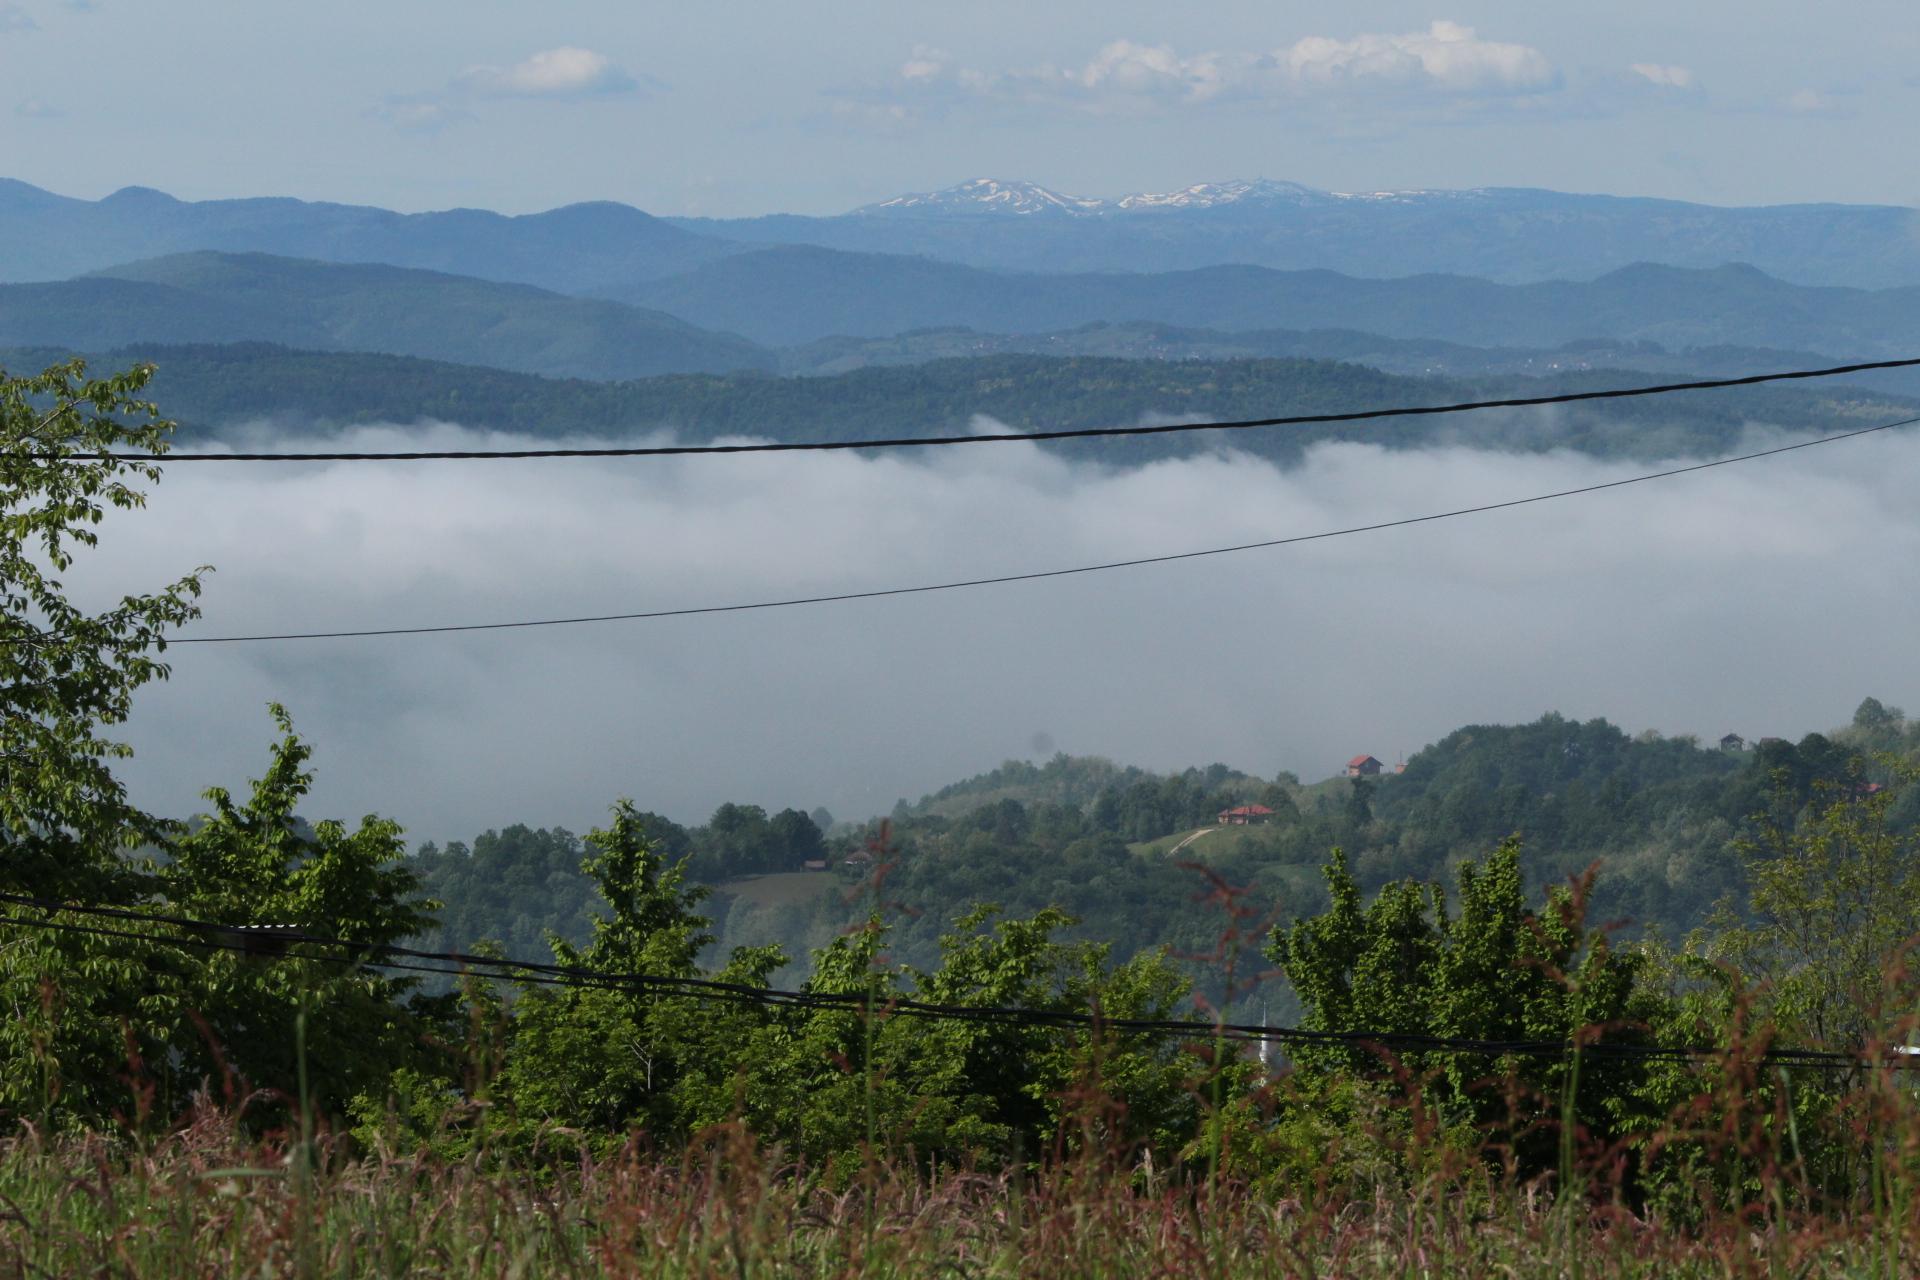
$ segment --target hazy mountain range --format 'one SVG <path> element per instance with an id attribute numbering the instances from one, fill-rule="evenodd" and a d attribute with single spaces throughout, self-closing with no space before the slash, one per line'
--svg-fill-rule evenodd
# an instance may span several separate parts
<path id="1" fill-rule="evenodd" d="M 1411 372 L 1549 372 L 1604 363 L 1667 369 L 1749 370 L 1843 357 L 1892 358 L 1920 350 L 1920 288 L 1861 290 L 1795 286 L 1742 266 L 1699 271 L 1641 265 L 1591 281 L 1509 285 L 1447 275 L 1371 281 L 1323 271 L 1289 273 L 1236 265 L 1173 273 L 1021 275 L 894 256 L 784 246 L 736 256 L 627 290 L 624 300 L 585 298 L 519 285 L 376 264 L 336 264 L 255 254 L 175 254 L 54 283 L 0 285 L 0 345 L 97 351 L 149 342 L 271 342 L 308 349 L 402 354 L 563 377 L 622 379 L 678 372 L 831 372 L 864 365 L 993 353 L 1158 357 L 1309 356 L 1373 361 Z"/>
<path id="2" fill-rule="evenodd" d="M 774 379 L 761 374 L 667 375 L 632 381 L 564 380 L 404 356 L 309 351 L 254 343 L 186 346 L 150 345 L 94 353 L 104 367 L 121 367 L 137 358 L 157 362 L 151 393 L 193 438 L 207 435 L 251 440 L 261 429 L 308 434 L 369 423 L 447 422 L 538 437 L 630 438 L 666 428 L 687 441 L 744 436 L 791 441 L 934 434 L 969 429 L 982 414 L 1018 430 L 1094 427 L 1150 420 L 1241 419 L 1283 412 L 1313 413 L 1619 385 L 1620 371 L 1567 372 L 1544 379 L 1406 377 L 1348 363 L 1293 358 L 1163 361 L 1005 354 L 866 368 L 829 376 Z M 1740 442 L 1755 422 L 1801 432 L 1911 415 L 1916 401 L 1825 382 L 1724 390 L 1706 395 L 1568 405 L 1549 413 L 1530 410 L 1267 430 L 1073 441 L 1054 446 L 1073 457 L 1129 465 L 1227 446 L 1288 463 L 1315 441 L 1349 439 L 1412 448 L 1443 441 L 1525 451 L 1568 449 L 1595 456 L 1649 458 L 1712 454 Z M 0 349 L 0 367 L 44 367 L 60 351 Z"/>
<path id="3" fill-rule="evenodd" d="M 1814 204 L 1745 208 L 1523 189 L 1339 194 L 1267 179 L 1203 184 L 1180 191 L 1101 200 L 1063 195 L 1032 184 L 981 179 L 941 192 L 909 195 L 829 218 L 776 214 L 752 219 L 657 218 L 618 203 L 588 203 L 513 218 L 470 208 L 410 215 L 375 208 L 274 198 L 185 202 L 146 188 L 127 188 L 95 202 L 70 198 L 0 178 L 0 281 L 56 279 L 148 257 L 193 250 L 248 251 L 332 261 L 379 262 L 538 285 L 563 292 L 619 289 L 768 244 L 803 244 L 855 252 L 914 254 L 998 270 L 1098 272 L 1187 270 L 1229 263 L 1286 270 L 1322 268 L 1368 278 L 1439 272 L 1510 282 L 1592 278 L 1640 261 L 1706 269 L 1740 261 L 1796 283 L 1878 287 L 1920 283 L 1920 213 L 1903 207 Z"/>
<path id="4" fill-rule="evenodd" d="M 59 196 L 18 181 L 0 178 L 0 282 L 60 279 L 140 259 L 191 251 L 255 252 L 336 262 L 374 262 L 529 284 L 567 292 L 676 272 L 737 250 L 737 246 L 684 231 L 626 205 L 601 202 L 574 205 L 517 218 L 469 208 L 407 215 L 376 208 L 276 198 L 258 198 L 186 202 L 148 188 L 126 188 L 95 202 Z"/>
<path id="5" fill-rule="evenodd" d="M 1644 261 L 1598 273 L 1516 283 L 1455 273 L 1361 274 L 1224 261 L 1180 270 L 1068 270 L 1065 251 L 1044 272 L 990 268 L 928 255 L 871 251 L 896 239 L 1056 236 L 1098 260 L 1102 235 L 1150 236 L 1186 254 L 1228 225 L 1269 238 L 1320 218 L 1329 257 L 1343 235 L 1398 253 L 1406 240 L 1379 218 L 1445 223 L 1459 257 L 1524 243 L 1544 226 L 1562 227 L 1558 252 L 1600 261 L 1586 237 L 1603 213 L 1627 245 L 1711 260 L 1721 247 L 1754 248 L 1727 229 L 1743 227 L 1814 253 L 1920 254 L 1909 211 L 1835 206 L 1734 210 L 1514 191 L 1333 194 L 1278 182 L 1212 184 L 1173 193 L 1096 201 L 985 179 L 944 192 L 902 197 L 831 219 L 761 219 L 688 229 L 619 205 L 582 205 L 519 218 L 471 210 L 419 215 L 289 200 L 182 201 L 137 188 L 91 203 L 0 180 L 0 281 L 0 346 L 61 351 L 134 351 L 160 344 L 272 344 L 300 350 L 402 356 L 558 378 L 621 381 L 671 374 L 839 374 L 867 367 L 1007 356 L 1111 357 L 1173 361 L 1297 358 L 1350 360 L 1398 373 L 1496 379 L 1603 369 L 1737 374 L 1851 358 L 1896 358 L 1920 351 L 1920 284 L 1868 288 L 1793 283 L 1741 262 L 1691 268 Z M 769 234 L 778 226 L 861 243 L 861 249 L 725 238 Z M 764 416 L 814 394 L 774 384 L 750 398 Z M 1115 412 L 1208 412 L 1207 406 L 1126 401 Z M 1881 378 L 1882 391 L 1920 391 L 1920 377 Z M 335 365 L 325 417 L 343 408 Z M 1411 236 L 1444 259 L 1445 236 Z M 70 278 L 22 282 L 53 271 Z"/>
<path id="6" fill-rule="evenodd" d="M 1875 290 L 1792 285 L 1747 266 L 1691 269 L 1638 264 L 1591 280 L 1509 285 L 1469 277 L 1432 275 L 1370 280 L 1323 270 L 1288 272 L 1237 264 L 1163 273 L 1018 273 L 989 271 L 914 257 L 847 253 L 811 247 L 780 247 L 731 257 L 620 292 L 622 299 L 770 344 L 793 344 L 835 335 L 880 336 L 933 326 L 961 325 L 986 331 L 1034 333 L 1105 321 L 1144 321 L 1228 330 L 1346 328 L 1398 338 L 1432 338 L 1488 346 L 1535 346 L 1595 338 L 1691 345 L 1719 343 L 1880 355 L 1903 354 L 1920 344 L 1920 286 Z"/>
<path id="7" fill-rule="evenodd" d="M 1302 359 L 1353 362 L 1395 374 L 1436 377 L 1553 376 L 1597 370 L 1736 376 L 1774 370 L 1814 367 L 1832 357 L 1817 352 L 1720 344 L 1671 348 L 1646 340 L 1580 339 L 1550 347 L 1484 347 L 1430 338 L 1395 338 L 1348 328 L 1227 330 L 1144 322 L 1102 322 L 1032 334 L 990 333 L 961 326 L 920 328 L 881 338 L 837 336 L 779 350 L 783 371 L 833 375 L 871 366 L 912 365 L 934 360 L 1010 354 L 1168 361 L 1219 361 L 1239 359 Z M 1920 390 L 1920 379 L 1896 372 L 1859 375 L 1851 380 L 1895 390 Z"/>
<path id="8" fill-rule="evenodd" d="M 666 314 L 614 302 L 571 297 L 525 286 L 381 265 L 331 264 L 261 255 L 199 252 L 163 257 L 64 282 L 0 285 L 0 344 L 94 351 L 152 342 L 272 342 L 300 348 L 404 354 L 565 377 L 632 378 L 661 373 L 775 367 L 773 354 L 744 339 L 708 332 Z"/>
<path id="9" fill-rule="evenodd" d="M 1920 283 L 1920 213 L 1904 207 L 1824 204 L 1729 208 L 1658 199 L 1571 194 L 1532 189 L 1334 193 L 1267 179 L 1203 184 L 1181 191 L 1096 200 L 1064 195 L 1030 184 L 982 179 L 940 192 L 900 197 L 833 218 L 771 217 L 729 220 L 669 219 L 676 227 L 733 240 L 807 244 L 857 251 L 921 254 L 974 266 L 1027 271 L 1170 271 L 1233 263 L 1292 270 L 1323 268 L 1369 277 L 1451 272 L 1506 282 L 1591 278 L 1639 262 L 1705 268 L 1740 262 L 1799 283 L 1870 287 Z"/>

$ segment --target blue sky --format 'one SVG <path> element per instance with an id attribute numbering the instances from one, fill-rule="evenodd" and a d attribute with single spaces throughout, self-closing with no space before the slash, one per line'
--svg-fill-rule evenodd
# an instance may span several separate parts
<path id="1" fill-rule="evenodd" d="M 1147 4 L 1137 0 L 958 0 L 937 6 L 903 0 L 508 3 L 504 0 L 249 0 L 0 0 L 0 173 L 84 197 L 139 183 L 193 198 L 275 193 L 418 209 L 473 205 L 519 212 L 597 197 L 665 213 L 825 212 L 981 175 L 1031 179 L 1075 194 L 1110 195 L 1261 175 L 1337 189 L 1518 184 L 1741 203 L 1831 199 L 1920 205 L 1909 124 L 1920 112 L 1920 30 L 1909 0 L 1838 0 L 1825 6 L 1635 0 L 1579 7 L 1516 2 Z"/>

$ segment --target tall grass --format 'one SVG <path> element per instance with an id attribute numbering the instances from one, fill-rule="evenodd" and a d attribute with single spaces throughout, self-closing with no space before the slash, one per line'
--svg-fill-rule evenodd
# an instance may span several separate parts
<path id="1" fill-rule="evenodd" d="M 1693 1144 L 1713 1161 L 1753 1155 L 1732 1193 L 1702 1196 L 1685 1216 L 1633 1204 L 1609 1175 L 1611 1153 L 1569 1142 L 1573 1192 L 1556 1195 L 1556 1178 L 1516 1179 L 1493 1152 L 1446 1147 L 1406 1108 L 1372 1122 L 1389 1158 L 1364 1178 L 1297 1175 L 1253 1184 L 1226 1173 L 1181 1181 L 1133 1155 L 1084 1151 L 1017 1170 L 928 1172 L 908 1155 L 868 1162 L 850 1178 L 794 1165 L 732 1124 L 716 1127 L 685 1152 L 662 1157 L 638 1139 L 610 1155 L 576 1154 L 530 1166 L 390 1154 L 356 1157 L 327 1133 L 247 1137 L 231 1109 L 206 1105 L 157 1142 L 102 1135 L 48 1140 L 29 1128 L 0 1146 L 0 1274 L 12 1276 L 650 1276 L 673 1277 L 1029 1276 L 1412 1277 L 1911 1276 L 1920 1262 L 1920 1114 L 1909 1091 L 1885 1073 L 1864 1081 L 1847 1112 L 1864 1157 L 1862 1195 L 1814 1196 L 1791 1149 L 1752 1123 L 1770 1108 L 1729 1094 L 1696 1109 L 1722 1127 L 1712 1134 L 1678 1120 L 1658 1141 Z"/>
<path id="2" fill-rule="evenodd" d="M 1475 1129 L 1432 1100 L 1442 1072 L 1392 1058 L 1343 1078 L 1266 1074 L 1230 1051 L 1224 1033 L 1186 1047 L 1204 1068 L 1188 1079 L 1202 1117 L 1184 1151 L 1116 1146 L 1126 1106 L 1100 1084 L 1100 1053 L 1066 1099 L 1050 1151 L 1014 1150 L 992 1168 L 955 1168 L 901 1145 L 875 1118 L 874 1036 L 883 1003 L 870 968 L 865 1009 L 865 1143 L 840 1163 L 811 1167 L 731 1121 L 663 1154 L 641 1133 L 610 1147 L 602 1135 L 520 1127 L 510 1140 L 490 1140 L 487 1075 L 499 1065 L 481 999 L 471 989 L 473 1081 L 439 1138 L 471 1120 L 470 1141 L 438 1143 L 398 1125 L 361 1127 L 357 1142 L 330 1131 L 312 1107 L 304 999 L 295 1027 L 296 1094 L 251 1089 L 226 1068 L 219 1100 L 203 1094 L 177 1123 L 155 1123 L 152 1092 L 136 1085 L 122 1130 L 53 1135 L 31 1122 L 0 1142 L 0 1276 L 580 1277 L 1151 1276 L 1264 1277 L 1899 1277 L 1920 1275 L 1920 1090 L 1899 1047 L 1920 1038 L 1912 1016 L 1842 1077 L 1793 1072 L 1767 1057 L 1773 1034 L 1737 1000 L 1719 1052 L 1675 1069 L 1666 1120 L 1597 1136 L 1581 1123 L 1580 1074 L 1608 1069 L 1591 1027 L 1557 1088 L 1545 1092 L 1516 1069 L 1475 1082 L 1502 1114 Z M 1216 954 L 1223 1009 L 1242 993 L 1243 943 L 1264 931 L 1231 887 L 1209 878 L 1226 922 Z"/>

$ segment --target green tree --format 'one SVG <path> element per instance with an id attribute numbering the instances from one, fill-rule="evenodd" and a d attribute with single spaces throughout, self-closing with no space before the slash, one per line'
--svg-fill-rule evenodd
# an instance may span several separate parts
<path id="1" fill-rule="evenodd" d="M 1855 728 L 1875 731 L 1897 726 L 1906 716 L 1900 707 L 1889 707 L 1876 698 L 1869 696 L 1863 700 L 1853 715 L 1852 723 Z"/>
<path id="2" fill-rule="evenodd" d="M 37 896 L 125 899 L 135 888 L 124 853 L 162 837 L 165 825 L 131 805 L 109 762 L 129 755 L 128 747 L 101 732 L 127 720 L 135 691 L 170 672 L 160 658 L 170 631 L 195 618 L 204 567 L 151 594 L 125 596 L 114 606 L 92 613 L 69 599 L 62 577 L 81 552 L 97 547 L 100 525 L 110 510 L 140 508 L 146 499 L 138 484 L 160 478 L 153 462 L 116 459 L 109 454 L 163 455 L 174 424 L 161 418 L 154 404 L 136 398 L 154 370 L 145 365 L 105 379 L 88 379 L 84 362 L 76 360 L 31 377 L 0 376 L 0 791 L 0 889 Z"/>
<path id="3" fill-rule="evenodd" d="M 111 513 L 142 507 L 173 427 L 140 395 L 152 366 L 96 380 L 75 360 L 28 378 L 0 379 L 0 891 L 85 905 L 153 906 L 234 925 L 276 923 L 378 947 L 432 924 L 399 860 L 399 829 L 371 818 L 354 832 L 327 822 L 305 834 L 293 813 L 309 782 L 306 750 L 276 707 L 286 737 L 247 805 L 212 791 L 216 812 L 192 833 L 134 807 L 111 766 L 130 751 L 107 733 L 128 718 L 138 689 L 169 674 L 162 657 L 171 630 L 195 618 L 204 567 L 149 595 L 128 595 L 97 613 L 70 599 L 63 576 L 98 542 Z M 421 1059 L 422 1042 L 435 1027 L 429 1006 L 411 1001 L 410 986 L 364 968 L 200 956 L 160 930 L 122 929 L 151 939 L 82 932 L 102 921 L 76 914 L 47 921 L 64 929 L 13 928 L 0 951 L 0 1070 L 0 1114 L 61 1126 L 92 1125 L 185 1105 L 189 1091 L 218 1081 L 228 1067 L 259 1087 L 292 1090 L 298 1010 L 309 1014 L 318 1102 L 337 1111 L 355 1089 L 380 1083 L 394 1066 Z"/>
<path id="4" fill-rule="evenodd" d="M 1920 1014 L 1920 965 L 1911 951 L 1920 927 L 1920 832 L 1894 825 L 1888 818 L 1903 789 L 1920 781 L 1920 768 L 1894 765 L 1894 786 L 1867 785 L 1856 771 L 1849 781 L 1814 783 L 1811 809 L 1798 815 L 1773 810 L 1761 818 L 1756 834 L 1739 843 L 1749 881 L 1745 910 L 1726 902 L 1709 926 L 1692 940 L 1689 951 L 1709 964 L 1697 971 L 1715 977 L 1722 1002 L 1734 998 L 1724 979 L 1736 975 L 1759 1005 L 1753 1012 L 1795 1041 L 1827 1049 L 1858 1050 L 1897 1033 L 1901 1022 Z"/>
<path id="5" fill-rule="evenodd" d="M 638 1129 L 661 1141 L 681 1140 L 700 1123 L 716 1119 L 715 1103 L 757 1029 L 772 1016 L 759 1009 L 729 1011 L 648 983 L 649 979 L 703 979 L 696 957 L 713 939 L 710 920 L 697 910 L 710 890 L 686 883 L 684 864 L 669 861 L 649 838 L 633 805 L 624 800 L 614 807 L 612 824 L 585 837 L 594 852 L 582 865 L 608 906 L 584 949 L 552 938 L 552 954 L 559 965 L 631 976 L 632 983 L 531 987 L 519 1000 L 501 1086 L 523 1126 L 563 1125 L 616 1139 Z M 774 949 L 740 949 L 723 978 L 760 988 L 785 959 Z"/>
<path id="6" fill-rule="evenodd" d="M 789 808 L 773 816 L 768 826 L 769 854 L 765 861 L 765 869 L 779 871 L 797 870 L 806 861 L 824 858 L 825 850 L 822 830 L 808 813 Z"/>
<path id="7" fill-rule="evenodd" d="M 296 809 L 312 788 L 311 748 L 296 736 L 286 711 L 276 704 L 270 711 L 283 736 L 273 747 L 269 767 L 242 804 L 220 787 L 205 793 L 214 810 L 168 846 L 172 857 L 158 869 L 159 888 L 177 914 L 243 929 L 265 927 L 351 943 L 369 953 L 433 929 L 435 903 L 423 900 L 397 824 L 369 815 L 353 830 L 336 821 L 304 824 Z M 196 1016 L 193 1025 L 173 1028 L 175 1069 L 194 1082 L 232 1071 L 246 1084 L 293 1094 L 299 1072 L 296 1047 L 305 1038 L 311 1106 L 338 1116 L 357 1095 L 384 1096 L 393 1071 L 445 1071 L 444 1046 L 453 1033 L 454 999 L 422 996 L 418 979 L 390 974 L 350 958 L 342 963 L 277 956 L 269 938 L 264 959 L 229 950 L 214 952 L 192 970 L 180 997 Z"/>
<path id="8" fill-rule="evenodd" d="M 69 598 L 63 577 L 97 542 L 108 513 L 143 506 L 141 483 L 157 481 L 160 469 L 141 458 L 163 456 L 173 425 L 138 395 L 153 372 L 151 365 L 95 380 L 77 359 L 29 377 L 0 375 L 0 892 L 96 904 L 134 902 L 147 882 L 129 853 L 163 840 L 169 825 L 133 806 L 110 765 L 130 750 L 105 732 L 127 720 L 136 691 L 169 672 L 161 658 L 169 631 L 197 617 L 202 568 L 151 594 L 127 596 L 94 613 Z M 30 928 L 8 928 L 0 965 L 0 1117 L 32 1116 L 44 1125 L 77 1125 L 150 1106 L 144 1064 L 166 1063 L 170 1050 L 163 1031 L 180 1012 L 178 980 L 192 962 L 168 947 Z M 97 921 L 55 919 L 72 927 Z"/>
<path id="9" fill-rule="evenodd" d="M 1553 889 L 1542 912 L 1526 906 L 1518 841 L 1509 839 L 1482 864 L 1461 865 L 1454 911 L 1439 884 L 1388 883 L 1366 907 L 1339 849 L 1325 871 L 1331 902 L 1327 912 L 1275 930 L 1265 950 L 1291 982 L 1304 1007 L 1303 1028 L 1328 1032 L 1440 1037 L 1499 1042 L 1640 1042 L 1662 1006 L 1638 988 L 1639 954 L 1615 949 L 1583 920 L 1584 885 Z M 1483 1126 L 1503 1119 L 1505 1100 L 1477 1084 L 1492 1075 L 1514 1078 L 1542 1109 L 1553 1105 L 1570 1081 L 1567 1062 L 1556 1057 L 1464 1055 L 1411 1050 L 1397 1055 L 1416 1077 L 1431 1071 L 1443 1115 Z M 1626 1064 L 1581 1073 L 1577 1099 L 1581 1120 L 1594 1129 L 1618 1130 L 1639 1115 L 1643 1074 Z M 1361 1044 L 1299 1047 L 1295 1059 L 1307 1078 L 1332 1083 L 1344 1078 L 1393 1079 L 1377 1054 Z"/>
<path id="10" fill-rule="evenodd" d="M 1194 1086 L 1200 1063 L 1167 1038 L 1147 1033 L 916 1016 L 895 1010 L 895 1000 L 907 998 L 951 1008 L 1032 1010 L 1044 1014 L 1081 1015 L 1097 1010 L 1113 1019 L 1167 1019 L 1190 988 L 1160 952 L 1143 953 L 1122 966 L 1109 966 L 1107 947 L 1055 937 L 1072 919 L 1050 908 L 1025 919 L 1005 919 L 990 905 L 960 916 L 939 939 L 941 963 L 929 972 L 885 962 L 889 930 L 877 916 L 814 953 L 806 994 L 852 997 L 850 1005 L 802 1010 L 782 1019 L 750 1046 L 743 1096 L 760 1132 L 817 1161 L 859 1157 L 870 1148 L 940 1164 L 1034 1159 L 1068 1144 L 1092 1141 L 1109 1157 L 1146 1142 L 1172 1153 L 1191 1142 L 1201 1114 Z"/>

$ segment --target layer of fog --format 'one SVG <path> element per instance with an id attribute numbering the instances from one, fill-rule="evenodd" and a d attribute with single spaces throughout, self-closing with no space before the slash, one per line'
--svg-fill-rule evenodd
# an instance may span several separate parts
<path id="1" fill-rule="evenodd" d="M 269 701 L 284 702 L 318 750 L 314 816 L 392 815 L 420 839 L 461 838 L 514 821 L 585 828 L 619 795 L 691 822 L 725 799 L 862 816 L 1040 747 L 1170 769 L 1219 759 L 1256 773 L 1325 777 L 1356 751 L 1393 759 L 1465 723 L 1528 720 L 1549 709 L 1672 733 L 1793 736 L 1844 721 L 1864 693 L 1912 706 L 1920 595 L 1906 588 L 1920 549 L 1920 438 L 1886 435 L 1564 501 L 1297 546 L 1011 586 L 752 613 L 477 634 L 174 647 L 172 681 L 145 692 L 124 735 L 138 750 L 124 771 L 140 801 L 165 812 L 189 813 L 206 785 L 242 786 L 266 759 Z M 200 635 L 492 621 L 734 603 L 1062 567 L 1359 525 L 1610 480 L 1645 468 L 1568 454 L 1511 454 L 1452 447 L 1405 453 L 1343 443 L 1314 448 L 1296 469 L 1223 454 L 1118 471 L 1071 463 L 1023 444 L 862 458 L 818 455 L 598 462 L 174 466 L 144 511 L 111 522 L 98 561 L 71 578 L 96 600 L 212 563 Z M 348 448 L 507 447 L 511 438 L 446 428 L 355 430 Z"/>

